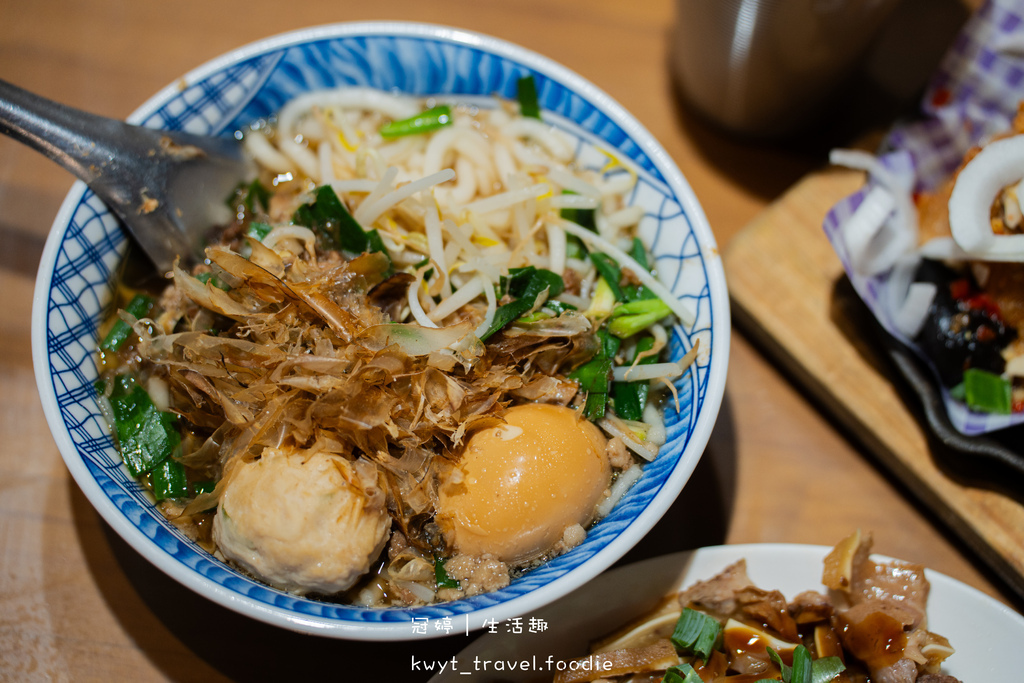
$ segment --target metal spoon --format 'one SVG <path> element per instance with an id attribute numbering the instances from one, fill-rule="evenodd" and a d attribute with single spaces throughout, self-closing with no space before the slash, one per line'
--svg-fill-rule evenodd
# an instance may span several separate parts
<path id="1" fill-rule="evenodd" d="M 35 148 L 82 180 L 114 211 L 161 274 L 170 271 L 177 256 L 186 264 L 203 258 L 201 250 L 211 228 L 231 218 L 224 201 L 238 184 L 254 173 L 238 141 L 140 127 L 71 108 L 39 96 L 0 80 L 0 132 Z"/>

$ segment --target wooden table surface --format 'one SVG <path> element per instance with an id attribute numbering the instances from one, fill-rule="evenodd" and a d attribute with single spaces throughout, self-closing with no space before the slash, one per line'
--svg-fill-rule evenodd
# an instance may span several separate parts
<path id="1" fill-rule="evenodd" d="M 451 656 L 467 643 L 465 635 L 414 643 L 383 645 L 328 640 L 286 632 L 248 620 L 206 601 L 163 575 L 117 537 L 99 517 L 68 474 L 49 433 L 37 396 L 30 351 L 31 305 L 36 268 L 54 215 L 73 180 L 64 170 L 9 139 L 0 139 L 0 525 L 0 680 L 264 680 L 327 674 L 337 681 L 383 674 L 379 679 L 415 681 L 424 677 L 409 670 L 411 652 Z M 504 38 L 549 56 L 588 78 L 632 111 L 675 158 L 704 207 L 721 248 L 800 178 L 824 165 L 828 146 L 848 144 L 895 112 L 885 95 L 868 111 L 850 102 L 807 141 L 783 143 L 748 142 L 725 135 L 687 112 L 673 84 L 669 50 L 676 10 L 671 0 L 623 3 L 618 0 L 447 0 L 368 3 L 310 0 L 285 6 L 260 2 L 180 0 L 174 3 L 129 2 L 125 0 L 1 0 L 0 5 L 0 77 L 70 105 L 120 118 L 181 74 L 231 48 L 282 31 L 337 21 L 383 19 L 446 23 Z M 878 551 L 921 563 L 1012 604 L 1013 597 L 975 557 L 741 334 L 733 333 L 727 393 L 713 437 L 681 501 L 625 561 L 709 544 L 763 542 L 832 544 L 856 528 L 873 531 Z M 949 35 L 965 17 L 962 5 L 939 10 L 929 7 L 933 35 Z M 924 45 L 912 53 L 922 73 L 938 53 Z"/>

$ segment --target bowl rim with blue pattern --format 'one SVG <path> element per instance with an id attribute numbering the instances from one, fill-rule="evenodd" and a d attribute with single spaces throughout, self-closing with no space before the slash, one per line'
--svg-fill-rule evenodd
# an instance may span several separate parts
<path id="1" fill-rule="evenodd" d="M 134 124 L 227 136 L 251 122 L 272 115 L 290 98 L 306 90 L 345 85 L 364 85 L 414 94 L 473 98 L 494 95 L 514 100 L 517 79 L 533 73 L 545 119 L 578 139 L 580 161 L 596 151 L 630 161 L 640 178 L 631 200 L 646 208 L 639 232 L 653 250 L 660 278 L 695 312 L 695 322 L 672 333 L 671 354 L 677 359 L 700 340 L 699 362 L 675 384 L 680 408 L 665 411 L 669 442 L 612 512 L 591 529 L 583 544 L 514 580 L 506 589 L 449 602 L 417 607 L 370 609 L 295 596 L 256 582 L 202 550 L 165 519 L 123 467 L 94 396 L 96 329 L 110 310 L 114 279 L 129 242 L 123 229 L 103 204 L 80 181 L 73 186 L 56 217 L 41 260 L 33 301 L 32 345 L 37 384 L 48 424 L 72 477 L 106 522 L 139 553 L 177 581 L 221 605 L 264 622 L 301 632 L 358 640 L 407 640 L 471 631 L 526 615 L 593 578 L 632 548 L 669 508 L 691 475 L 709 439 L 724 393 L 729 344 L 730 322 L 724 272 L 711 229 L 692 190 L 668 154 L 633 116 L 604 92 L 572 71 L 534 52 L 496 38 L 452 27 L 404 22 L 363 22 L 322 26 L 287 33 L 249 44 L 206 63 L 157 93 L 127 119 Z"/>

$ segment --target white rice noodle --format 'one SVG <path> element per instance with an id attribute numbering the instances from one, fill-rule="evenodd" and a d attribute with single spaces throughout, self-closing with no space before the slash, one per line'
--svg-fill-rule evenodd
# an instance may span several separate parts
<path id="1" fill-rule="evenodd" d="M 460 156 L 455 163 L 456 184 L 450 189 L 450 203 L 459 205 L 469 203 L 478 192 L 477 176 L 473 163 L 466 158 Z"/>
<path id="2" fill-rule="evenodd" d="M 620 473 L 610 488 L 609 496 L 602 501 L 595 510 L 596 516 L 599 519 L 606 517 L 625 494 L 642 475 L 642 468 L 635 464 Z"/>
<path id="3" fill-rule="evenodd" d="M 553 168 L 548 171 L 548 178 L 561 187 L 572 191 L 580 195 L 591 197 L 596 201 L 600 201 L 602 197 L 601 190 L 596 186 L 584 180 L 578 176 L 564 169 L 558 168 Z"/>
<path id="4" fill-rule="evenodd" d="M 547 235 L 548 245 L 548 269 L 557 274 L 562 274 L 565 269 L 565 264 L 567 244 L 566 236 L 564 230 L 558 225 L 551 222 L 546 222 L 545 226 Z"/>
<path id="5" fill-rule="evenodd" d="M 438 304 L 436 308 L 429 313 L 427 317 L 434 322 L 439 322 L 476 298 L 484 292 L 484 278 L 477 276 L 472 279 Z"/>
<path id="6" fill-rule="evenodd" d="M 550 192 L 550 186 L 546 183 L 537 183 L 524 188 L 512 190 L 490 196 L 467 204 L 464 208 L 468 211 L 479 214 L 484 214 L 512 207 L 522 202 L 540 197 Z"/>
<path id="7" fill-rule="evenodd" d="M 597 423 L 604 431 L 613 437 L 619 437 L 627 448 L 635 453 L 648 462 L 652 461 L 656 458 L 658 451 L 657 446 L 640 440 L 624 421 L 613 415 L 609 414 Z"/>
<path id="8" fill-rule="evenodd" d="M 512 189 L 509 184 L 510 179 L 516 175 L 518 171 L 518 166 L 509 148 L 504 144 L 499 142 L 492 147 L 494 158 L 494 164 L 498 175 L 498 179 L 506 189 Z"/>
<path id="9" fill-rule="evenodd" d="M 829 154 L 831 163 L 866 171 L 879 183 L 867 193 L 861 204 L 843 227 L 842 234 L 852 266 L 857 273 L 870 277 L 889 270 L 899 257 L 915 248 L 918 234 L 917 215 L 909 189 L 873 155 L 862 151 L 836 149 Z"/>
<path id="10" fill-rule="evenodd" d="M 620 249 L 607 240 L 585 228 L 566 220 L 559 220 L 560 224 L 567 233 L 577 237 L 585 243 L 602 251 L 618 262 L 620 266 L 629 268 L 640 281 L 650 289 L 667 305 L 672 309 L 684 326 L 689 327 L 695 322 L 695 316 L 668 288 L 651 275 L 649 271 Z"/>
<path id="11" fill-rule="evenodd" d="M 655 379 L 670 379 L 682 376 L 689 364 L 683 367 L 680 363 L 673 362 L 628 366 L 615 366 L 612 372 L 614 381 L 643 381 Z"/>
<path id="12" fill-rule="evenodd" d="M 409 307 L 410 313 L 418 324 L 424 327 L 439 327 L 427 315 L 420 302 L 420 292 L 423 287 L 423 280 L 425 272 L 431 268 L 433 264 L 427 264 L 417 270 L 414 279 L 409 285 L 407 291 L 407 302 Z"/>
<path id="13" fill-rule="evenodd" d="M 298 169 L 293 161 L 276 149 L 262 132 L 254 129 L 246 133 L 243 140 L 246 148 L 258 164 L 276 173 L 293 173 Z"/>
<path id="14" fill-rule="evenodd" d="M 361 218 L 356 217 L 363 226 L 370 226 L 384 213 L 402 201 L 417 193 L 454 178 L 456 173 L 451 169 L 444 169 L 438 172 L 411 182 L 385 195 L 371 204 L 367 201 L 362 204 L 357 211 L 361 214 Z M 370 207 L 364 209 L 368 203 Z"/>
<path id="15" fill-rule="evenodd" d="M 556 159 L 564 163 L 570 161 L 573 155 L 573 150 L 568 141 L 551 126 L 538 119 L 530 118 L 518 118 L 501 127 L 501 133 L 517 139 L 525 138 L 535 141 L 543 147 Z"/>
<path id="16" fill-rule="evenodd" d="M 285 225 L 275 227 L 260 241 L 269 248 L 277 251 L 276 247 L 283 240 L 295 239 L 301 243 L 309 254 L 314 255 L 316 239 L 315 234 L 308 228 L 296 225 Z"/>
<path id="17" fill-rule="evenodd" d="M 315 107 L 325 108 L 330 107 L 358 109 L 366 111 L 376 111 L 394 119 L 399 119 L 414 115 L 420 108 L 418 103 L 412 98 L 399 97 L 369 88 L 344 88 L 314 91 L 292 98 L 280 111 L 278 117 L 279 149 L 294 161 L 301 171 L 314 180 L 319 180 L 319 165 L 314 154 L 305 146 L 298 143 L 295 139 L 300 121 Z"/>

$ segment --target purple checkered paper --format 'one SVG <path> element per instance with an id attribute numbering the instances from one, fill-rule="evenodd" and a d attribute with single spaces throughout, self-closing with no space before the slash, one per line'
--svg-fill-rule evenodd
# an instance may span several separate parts
<path id="1" fill-rule="evenodd" d="M 879 152 L 880 162 L 905 185 L 916 191 L 934 189 L 957 168 L 969 148 L 1009 129 L 1020 102 L 1024 99 L 1024 0 L 989 0 L 971 18 L 958 35 L 928 85 L 921 106 L 921 118 L 898 124 L 890 131 Z M 885 329 L 920 354 L 919 349 L 896 328 L 885 304 L 892 271 L 866 278 L 853 270 L 840 234 L 842 228 L 878 180 L 870 176 L 865 187 L 836 204 L 826 216 L 823 226 L 855 289 Z M 943 389 L 944 402 L 951 422 L 958 431 L 970 435 L 985 433 L 1024 422 L 1024 414 L 1002 415 L 981 414 L 970 410 Z"/>

